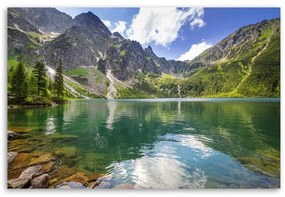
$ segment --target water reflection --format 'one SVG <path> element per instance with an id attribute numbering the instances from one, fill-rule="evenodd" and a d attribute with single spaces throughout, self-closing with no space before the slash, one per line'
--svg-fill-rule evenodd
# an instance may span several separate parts
<path id="1" fill-rule="evenodd" d="M 113 101 L 109 101 L 111 102 L 107 102 L 108 114 L 106 121 L 106 128 L 110 130 L 114 129 L 113 128 L 113 124 L 115 119 L 115 115 L 117 106 L 117 102 Z"/>
<path id="2" fill-rule="evenodd" d="M 275 187 L 280 185 L 278 168 L 280 161 L 280 102 L 259 102 L 259 100 L 247 102 L 235 100 L 235 102 L 218 102 L 214 100 L 186 102 L 181 99 L 176 102 L 172 99 L 171 102 L 113 101 L 97 100 L 79 101 L 53 108 L 13 110 L 8 110 L 8 128 L 28 128 L 34 131 L 27 134 L 28 138 L 45 138 L 44 145 L 39 147 L 45 150 L 55 151 L 59 147 L 66 146 L 74 148 L 81 157 L 63 160 L 63 164 L 90 173 L 109 173 L 115 185 L 121 183 L 133 183 L 138 188 L 197 188 L 208 187 L 212 188 L 221 187 Z M 274 166 L 269 169 L 260 165 Z"/>

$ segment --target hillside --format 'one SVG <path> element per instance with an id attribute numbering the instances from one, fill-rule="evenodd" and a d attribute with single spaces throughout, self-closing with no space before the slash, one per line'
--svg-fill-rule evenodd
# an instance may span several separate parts
<path id="1" fill-rule="evenodd" d="M 24 63 L 29 72 L 37 60 L 45 63 L 48 69 L 48 74 L 52 78 L 59 61 L 62 61 L 65 78 L 65 89 L 75 97 L 102 97 L 123 98 L 185 97 L 280 97 L 280 19 L 274 19 L 243 27 L 234 32 L 212 47 L 208 49 L 191 61 L 183 61 L 167 60 L 163 57 L 158 57 L 149 45 L 145 50 L 138 42 L 126 39 L 117 32 L 112 33 L 97 16 L 90 12 L 80 14 L 73 19 L 68 15 L 53 8 L 8 8 L 8 67 L 12 68 L 20 62 Z"/>
<path id="2" fill-rule="evenodd" d="M 207 50 L 193 60 L 190 64 L 197 63 L 208 65 L 201 68 L 197 73 L 186 80 L 181 82 L 182 94 L 185 96 L 235 97 L 280 97 L 280 19 L 274 19 L 269 21 L 265 21 L 252 25 L 244 27 L 233 33 L 211 48 Z"/>

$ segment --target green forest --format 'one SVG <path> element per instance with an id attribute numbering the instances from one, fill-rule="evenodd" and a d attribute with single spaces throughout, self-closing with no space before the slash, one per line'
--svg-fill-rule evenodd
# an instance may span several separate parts
<path id="1" fill-rule="evenodd" d="M 55 73 L 54 79 L 47 76 L 46 71 L 45 64 L 41 62 L 37 62 L 34 66 L 31 71 L 26 70 L 26 66 L 21 62 L 17 65 L 9 68 L 8 73 L 8 103 L 11 104 L 34 105 L 40 105 L 49 106 L 55 103 L 65 103 L 69 98 L 69 94 L 65 91 L 64 86 L 63 70 L 61 61 L 60 61 Z"/>

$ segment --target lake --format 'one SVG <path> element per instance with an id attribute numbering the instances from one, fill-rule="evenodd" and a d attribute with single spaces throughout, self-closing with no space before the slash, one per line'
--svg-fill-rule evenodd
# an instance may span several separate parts
<path id="1" fill-rule="evenodd" d="M 76 155 L 62 157 L 61 165 L 87 173 L 100 173 L 108 175 L 108 181 L 111 188 L 119 184 L 126 183 L 132 184 L 136 188 L 174 189 L 179 188 L 280 188 L 280 99 L 145 99 L 113 100 L 96 99 L 74 101 L 67 104 L 54 107 L 26 109 L 8 109 L 8 128 L 12 130 L 27 130 L 22 135 L 23 143 L 15 148 L 9 145 L 7 150 L 21 152 L 44 151 L 55 152 L 59 149 L 68 149 Z"/>

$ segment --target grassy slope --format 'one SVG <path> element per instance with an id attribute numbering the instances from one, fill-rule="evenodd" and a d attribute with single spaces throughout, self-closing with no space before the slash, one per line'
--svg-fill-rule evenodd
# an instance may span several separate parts
<path id="1" fill-rule="evenodd" d="M 109 84 L 109 81 L 105 75 L 95 68 L 93 67 L 79 67 L 73 69 L 64 71 L 64 74 L 67 76 L 71 77 L 79 83 L 86 87 L 87 88 L 89 92 L 91 92 L 95 95 L 97 95 L 94 97 L 104 97 L 107 93 L 107 88 Z"/>
<path id="2" fill-rule="evenodd" d="M 266 28 L 263 33 L 259 38 L 258 42 L 251 44 L 251 50 L 242 50 L 240 53 L 236 54 L 236 58 L 219 63 L 213 65 L 202 69 L 197 73 L 188 79 L 182 81 L 181 84 L 183 96 L 198 97 L 280 97 L 280 41 L 279 32 L 273 33 L 271 37 L 270 36 L 272 32 Z M 269 42 L 267 47 L 265 49 L 266 43 Z M 256 56 L 255 60 L 252 58 Z"/>

